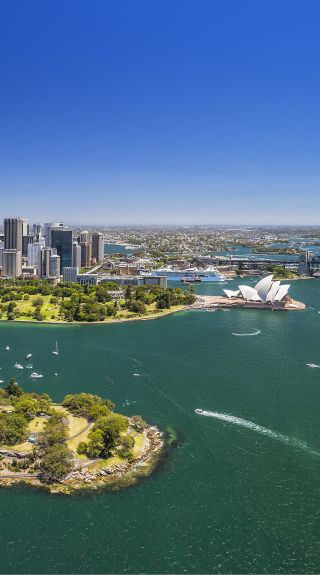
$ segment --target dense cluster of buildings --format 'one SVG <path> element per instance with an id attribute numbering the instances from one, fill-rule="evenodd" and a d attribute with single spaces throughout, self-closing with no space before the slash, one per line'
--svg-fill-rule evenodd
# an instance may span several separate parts
<path id="1" fill-rule="evenodd" d="M 104 235 L 96 231 L 91 233 L 84 231 L 75 237 L 72 230 L 61 222 L 45 223 L 43 226 L 39 224 L 30 225 L 26 219 L 16 217 L 4 219 L 4 231 L 0 238 L 0 269 L 3 277 L 37 277 L 45 279 L 59 280 L 61 276 L 67 281 L 76 281 L 81 268 L 89 268 L 102 262 L 104 255 Z"/>

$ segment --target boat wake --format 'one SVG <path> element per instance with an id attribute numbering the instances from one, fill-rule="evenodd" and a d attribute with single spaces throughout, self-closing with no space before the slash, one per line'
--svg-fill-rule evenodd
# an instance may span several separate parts
<path id="1" fill-rule="evenodd" d="M 246 333 L 233 333 L 232 331 L 232 335 L 235 336 L 253 336 L 261 334 L 261 330 L 255 330 L 254 332 Z"/>
<path id="2" fill-rule="evenodd" d="M 250 421 L 228 414 L 217 412 L 208 411 L 196 408 L 195 413 L 206 417 L 210 417 L 224 421 L 250 430 L 278 441 L 282 443 L 299 449 L 309 453 L 310 454 L 320 456 L 320 453 L 314 450 L 304 442 L 295 438 L 279 433 Z"/>

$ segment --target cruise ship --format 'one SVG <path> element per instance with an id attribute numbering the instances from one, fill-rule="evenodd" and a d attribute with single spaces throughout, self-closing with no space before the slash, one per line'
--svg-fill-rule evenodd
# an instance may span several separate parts
<path id="1" fill-rule="evenodd" d="M 219 282 L 227 280 L 214 266 L 210 266 L 205 269 L 199 268 L 174 269 L 170 267 L 164 267 L 153 271 L 150 275 L 160 277 L 166 277 L 170 281 L 176 281 L 189 283 L 196 282 Z"/>

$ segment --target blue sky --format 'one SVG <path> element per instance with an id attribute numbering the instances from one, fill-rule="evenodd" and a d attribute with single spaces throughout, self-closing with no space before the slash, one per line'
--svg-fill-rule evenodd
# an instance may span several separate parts
<path id="1" fill-rule="evenodd" d="M 320 224 L 320 73 L 320 38 L 319 31 L 320 5 L 318 1 L 191 0 L 0 0 L 0 217 L 17 214 L 35 220 L 62 219 L 69 223 L 108 224 L 171 223 L 277 223 Z"/>

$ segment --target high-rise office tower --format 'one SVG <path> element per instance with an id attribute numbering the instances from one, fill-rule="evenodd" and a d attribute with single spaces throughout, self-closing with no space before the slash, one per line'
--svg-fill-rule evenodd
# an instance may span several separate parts
<path id="1" fill-rule="evenodd" d="M 57 255 L 57 252 L 55 248 L 49 248 L 45 247 L 40 250 L 39 255 L 38 274 L 40 278 L 46 278 L 50 277 L 50 258 L 55 255 Z"/>
<path id="2" fill-rule="evenodd" d="M 13 277 L 17 277 L 21 275 L 22 271 L 22 262 L 21 251 L 14 249 L 5 249 L 3 252 L 3 270 L 4 276 Z"/>
<path id="3" fill-rule="evenodd" d="M 30 235 L 23 235 L 22 250 L 22 256 L 27 257 L 28 251 L 28 245 L 33 243 L 34 241 L 34 236 L 29 234 Z"/>
<path id="4" fill-rule="evenodd" d="M 22 254 L 22 249 L 23 227 L 23 220 L 20 218 L 4 218 L 4 244 L 5 250 L 15 250 L 20 251 L 20 254 Z"/>
<path id="5" fill-rule="evenodd" d="M 49 223 L 45 223 L 44 225 L 44 229 L 45 245 L 47 247 L 51 247 L 51 229 L 53 228 L 64 227 L 64 224 L 61 222 L 53 222 Z"/>
<path id="6" fill-rule="evenodd" d="M 61 273 L 62 275 L 64 267 L 72 267 L 72 251 L 73 239 L 72 230 L 66 227 L 60 227 L 51 228 L 50 232 L 51 238 L 51 247 L 56 249 L 57 253 L 60 257 Z"/>
<path id="7" fill-rule="evenodd" d="M 72 267 L 77 268 L 79 272 L 79 270 L 81 266 L 81 246 L 76 242 L 73 243 L 72 252 Z"/>
<path id="8" fill-rule="evenodd" d="M 38 243 L 33 243 L 28 245 L 27 248 L 27 253 L 28 265 L 30 266 L 34 266 L 38 267 L 39 265 L 39 257 L 41 249 L 41 245 L 37 242 Z"/>
<path id="9" fill-rule="evenodd" d="M 28 220 L 24 219 L 22 219 L 22 232 L 23 236 L 25 236 L 29 235 L 29 224 Z"/>
<path id="10" fill-rule="evenodd" d="M 89 242 L 81 242 L 80 247 L 81 245 L 81 267 L 87 268 L 90 267 L 91 263 L 91 243 Z"/>
<path id="11" fill-rule="evenodd" d="M 49 276 L 52 278 L 58 278 L 60 275 L 60 256 L 54 254 L 50 256 L 49 261 Z"/>
<path id="12" fill-rule="evenodd" d="M 32 227 L 32 231 L 34 236 L 39 236 L 41 233 L 41 224 L 39 223 L 34 223 Z"/>
<path id="13" fill-rule="evenodd" d="M 80 243 L 89 243 L 90 241 L 90 235 L 88 231 L 82 231 L 80 234 Z"/>
<path id="14" fill-rule="evenodd" d="M 96 260 L 97 263 L 102 262 L 104 257 L 104 241 L 103 234 L 97 232 L 93 232 L 91 237 L 92 253 L 92 258 Z"/>

